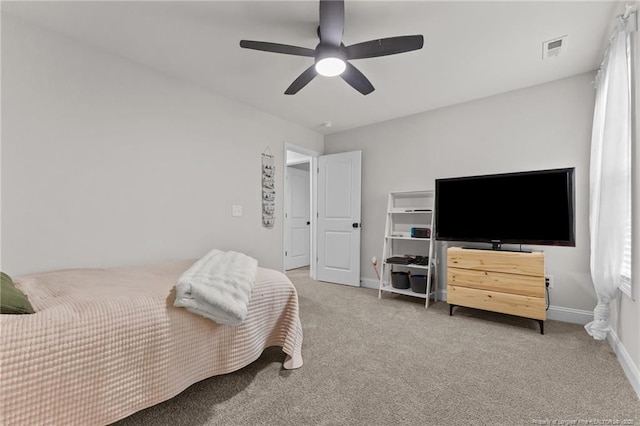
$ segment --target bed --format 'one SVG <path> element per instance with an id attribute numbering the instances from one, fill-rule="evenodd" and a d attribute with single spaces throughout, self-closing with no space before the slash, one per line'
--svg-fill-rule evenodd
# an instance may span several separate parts
<path id="1" fill-rule="evenodd" d="M 191 260 L 141 267 L 98 269 L 70 269 L 13 278 L 17 287 L 26 293 L 36 313 L 29 315 L 0 315 L 0 425 L 46 424 L 67 425 L 95 425 L 108 424 L 175 396 L 194 383 L 209 377 L 235 371 L 255 361 L 267 347 L 279 346 L 286 355 L 283 367 L 289 369 L 301 367 L 302 330 L 298 312 L 298 300 L 296 290 L 286 276 L 275 270 L 258 268 L 246 320 L 238 326 L 222 325 L 173 305 L 177 278 L 195 262 Z"/>

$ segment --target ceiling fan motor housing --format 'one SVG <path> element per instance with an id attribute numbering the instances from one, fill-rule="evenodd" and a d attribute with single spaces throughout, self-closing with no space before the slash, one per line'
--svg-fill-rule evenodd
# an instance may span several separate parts
<path id="1" fill-rule="evenodd" d="M 315 53 L 315 61 L 316 63 L 323 59 L 328 58 L 337 58 L 342 60 L 346 62 L 347 58 L 344 50 L 339 47 L 329 45 L 320 43 L 316 46 Z"/>

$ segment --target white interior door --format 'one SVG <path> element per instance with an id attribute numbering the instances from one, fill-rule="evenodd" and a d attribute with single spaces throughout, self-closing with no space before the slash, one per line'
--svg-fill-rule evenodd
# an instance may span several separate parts
<path id="1" fill-rule="evenodd" d="M 317 280 L 356 286 L 360 286 L 361 190 L 361 151 L 343 153 L 320 156 L 318 163 L 318 174 L 317 193 L 318 197 L 317 250 Z"/>
<path id="2" fill-rule="evenodd" d="M 287 188 L 285 220 L 286 225 L 285 244 L 285 269 L 288 270 L 310 265 L 310 178 L 309 171 L 300 169 L 292 166 L 288 166 L 287 171 L 286 182 Z M 309 164 L 308 162 L 306 165 L 308 170 Z"/>

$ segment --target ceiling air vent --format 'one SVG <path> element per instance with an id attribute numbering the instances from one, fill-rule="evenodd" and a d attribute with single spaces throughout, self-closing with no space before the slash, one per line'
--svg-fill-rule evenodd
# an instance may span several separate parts
<path id="1" fill-rule="evenodd" d="M 543 42 L 542 50 L 542 60 L 546 59 L 559 56 L 566 48 L 566 41 L 567 35 L 547 41 Z"/>

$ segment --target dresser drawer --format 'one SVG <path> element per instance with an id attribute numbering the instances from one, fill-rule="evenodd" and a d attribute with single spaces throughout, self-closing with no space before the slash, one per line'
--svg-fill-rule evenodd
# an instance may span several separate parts
<path id="1" fill-rule="evenodd" d="M 534 297 L 504 293 L 493 292 L 485 290 L 463 287 L 447 285 L 447 300 L 448 304 L 463 306 L 497 312 L 527 317 L 540 320 L 546 320 L 546 307 L 545 298 Z"/>
<path id="2" fill-rule="evenodd" d="M 545 297 L 545 285 L 543 276 L 520 275 L 497 272 L 455 268 L 450 266 L 447 270 L 447 281 L 448 285 L 478 289 L 490 291 L 522 295 L 542 298 Z"/>
<path id="3" fill-rule="evenodd" d="M 500 251 L 465 249 L 457 247 L 452 247 L 447 250 L 447 265 L 452 268 L 467 269 L 525 275 L 544 277 L 544 255 L 540 252 L 535 252 L 531 253 Z"/>

